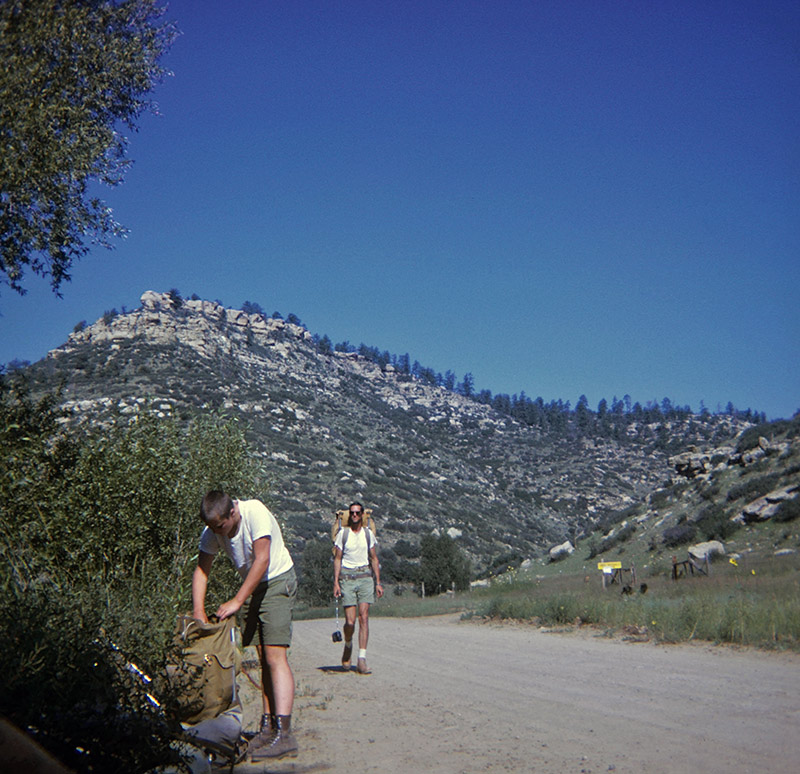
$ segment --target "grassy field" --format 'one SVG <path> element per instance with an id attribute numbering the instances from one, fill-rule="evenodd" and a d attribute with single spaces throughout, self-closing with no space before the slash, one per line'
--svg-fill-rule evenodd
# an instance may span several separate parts
<path id="1" fill-rule="evenodd" d="M 596 568 L 586 573 L 535 575 L 533 571 L 515 571 L 499 577 L 488 586 L 465 593 L 422 599 L 409 592 L 397 597 L 390 591 L 372 610 L 372 615 L 407 617 L 461 612 L 467 618 L 477 617 L 530 622 L 535 625 L 567 628 L 589 625 L 614 634 L 670 643 L 698 640 L 773 649 L 800 650 L 800 557 L 794 555 L 740 559 L 735 566 L 726 557 L 711 565 L 709 576 L 697 576 L 672 580 L 668 572 L 639 577 L 630 594 L 622 594 L 620 585 L 614 584 L 603 590 L 600 573 Z M 298 611 L 300 618 L 333 616 L 333 606 L 326 609 L 306 609 Z M 640 589 L 642 582 L 648 586 L 644 594 Z"/>

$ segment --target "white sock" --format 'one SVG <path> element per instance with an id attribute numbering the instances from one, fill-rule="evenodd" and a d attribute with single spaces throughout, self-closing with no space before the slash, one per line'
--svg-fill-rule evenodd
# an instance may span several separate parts
<path id="1" fill-rule="evenodd" d="M 361 659 L 365 659 L 366 657 L 366 648 L 360 648 L 359 651 L 358 658 Z"/>

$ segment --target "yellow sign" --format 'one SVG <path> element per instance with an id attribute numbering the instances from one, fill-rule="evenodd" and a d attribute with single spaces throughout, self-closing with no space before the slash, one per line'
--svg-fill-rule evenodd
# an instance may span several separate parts
<path id="1" fill-rule="evenodd" d="M 622 565 L 621 561 L 613 561 L 609 562 L 599 562 L 597 566 L 599 570 L 610 569 L 621 569 Z"/>

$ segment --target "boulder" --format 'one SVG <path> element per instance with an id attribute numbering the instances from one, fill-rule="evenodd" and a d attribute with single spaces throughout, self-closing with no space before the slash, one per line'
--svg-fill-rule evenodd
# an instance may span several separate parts
<path id="1" fill-rule="evenodd" d="M 149 290 L 144 292 L 140 298 L 140 301 L 144 309 L 158 309 L 165 304 L 168 295 Z"/>
<path id="2" fill-rule="evenodd" d="M 689 547 L 688 552 L 691 557 L 701 562 L 707 559 L 711 561 L 714 556 L 724 556 L 725 552 L 724 545 L 719 541 L 714 540 L 703 542 Z"/>
<path id="3" fill-rule="evenodd" d="M 692 448 L 691 450 L 669 458 L 669 462 L 675 469 L 678 474 L 690 479 L 694 478 L 698 475 L 708 472 L 710 465 L 710 456 L 706 453 L 698 452 Z"/>
<path id="4" fill-rule="evenodd" d="M 572 554 L 575 549 L 569 540 L 561 544 L 550 549 L 549 554 L 551 561 L 554 561 L 563 558 Z"/>
<path id="5" fill-rule="evenodd" d="M 759 461 L 765 457 L 767 453 L 762 447 L 759 446 L 742 454 L 741 459 L 741 464 L 747 466 Z"/>
<path id="6" fill-rule="evenodd" d="M 768 520 L 774 516 L 783 501 L 794 497 L 800 489 L 800 485 L 789 485 L 773 491 L 753 501 L 745 506 L 740 515 L 734 518 L 735 521 L 746 524 L 749 523 L 760 522 Z"/>

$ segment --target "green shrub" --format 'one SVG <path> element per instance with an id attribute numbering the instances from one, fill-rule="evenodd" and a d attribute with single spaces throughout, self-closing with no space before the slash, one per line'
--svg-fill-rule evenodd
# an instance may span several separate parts
<path id="1" fill-rule="evenodd" d="M 524 556 L 517 551 L 511 551 L 499 555 L 493 558 L 489 564 L 486 571 L 490 575 L 506 572 L 519 566 L 524 560 Z"/>
<path id="2" fill-rule="evenodd" d="M 792 521 L 800 517 L 800 497 L 795 497 L 795 498 L 784 500 L 780 505 L 773 517 L 773 520 L 777 522 L 787 522 Z"/>
<path id="3" fill-rule="evenodd" d="M 633 535 L 637 528 L 636 524 L 631 523 L 622 528 L 612 535 L 604 539 L 598 543 L 593 537 L 589 544 L 589 552 L 586 559 L 591 559 L 601 554 L 604 554 L 620 544 L 625 542 Z"/>
<path id="4" fill-rule="evenodd" d="M 776 472 L 762 476 L 751 478 L 738 485 L 733 487 L 728 491 L 727 498 L 728 502 L 732 502 L 740 499 L 750 502 L 761 497 L 769 492 L 777 486 L 781 478 L 781 474 Z"/>
<path id="5" fill-rule="evenodd" d="M 73 769 L 100 772 L 139 771 L 164 762 L 171 728 L 154 713 L 138 679 L 127 667 L 129 661 L 154 678 L 162 673 L 177 615 L 190 609 L 190 579 L 202 526 L 197 515 L 200 498 L 208 488 L 223 488 L 239 496 L 265 497 L 266 486 L 261 469 L 251 456 L 241 427 L 214 415 L 193 420 L 186 428 L 144 412 L 132 421 L 119 417 L 107 429 L 85 432 L 61 425 L 54 395 L 33 402 L 24 383 L 0 381 L 0 497 L 4 514 L 0 526 L 0 608 L 9 612 L 0 624 L 0 669 L 7 679 L 0 697 L 0 713 L 21 728 L 36 727 L 42 744 Z M 209 588 L 209 607 L 228 598 L 238 583 L 231 570 L 216 573 Z"/>
<path id="6" fill-rule="evenodd" d="M 300 567 L 301 582 L 298 587 L 301 600 L 312 606 L 322 606 L 331 603 L 333 592 L 333 563 L 332 544 L 330 540 L 324 538 L 306 542 L 303 552 Z"/>
<path id="7" fill-rule="evenodd" d="M 694 525 L 688 524 L 680 524 L 673 527 L 666 529 L 663 534 L 663 542 L 666 547 L 670 548 L 677 547 L 690 543 L 695 539 L 696 531 Z"/>
<path id="8" fill-rule="evenodd" d="M 395 553 L 400 557 L 411 559 L 418 558 L 420 554 L 420 549 L 418 545 L 401 538 L 395 543 L 394 548 Z"/>
<path id="9" fill-rule="evenodd" d="M 720 504 L 712 504 L 700 512 L 695 523 L 705 540 L 725 540 L 735 533 L 740 527 L 739 523 L 731 521 L 729 514 Z"/>

